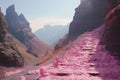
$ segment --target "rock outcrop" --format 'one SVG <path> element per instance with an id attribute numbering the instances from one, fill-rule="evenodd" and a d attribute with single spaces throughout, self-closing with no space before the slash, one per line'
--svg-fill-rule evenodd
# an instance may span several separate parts
<path id="1" fill-rule="evenodd" d="M 39 57 L 41 52 L 41 54 L 45 54 L 43 53 L 47 54 L 48 51 L 49 53 L 50 47 L 45 44 L 36 37 L 31 31 L 31 29 L 29 23 L 26 19 L 23 14 L 18 15 L 15 10 L 15 9 L 14 5 L 11 5 L 11 6 L 7 8 L 6 13 L 6 18 L 8 26 L 8 29 L 11 34 L 12 34 L 21 42 L 27 47 L 27 52 L 35 56 L 35 57 Z"/>
<path id="2" fill-rule="evenodd" d="M 104 19 L 106 15 L 107 11 L 107 1 L 105 0 L 81 0 L 81 4 L 75 9 L 75 14 L 73 18 L 73 20 L 70 25 L 69 30 L 69 34 L 68 32 L 67 38 L 63 39 L 63 42 L 61 43 L 57 42 L 59 43 L 54 47 L 57 49 L 58 49 L 72 41 L 76 39 L 77 37 L 85 32 L 90 31 L 98 27 L 103 24 L 105 20 Z"/>
<path id="3" fill-rule="evenodd" d="M 0 65 L 9 66 L 20 67 L 24 65 L 24 59 L 21 55 L 16 46 L 16 44 L 13 39 L 13 37 L 10 33 L 9 35 L 7 28 L 8 29 L 5 18 L 1 11 L 0 12 Z"/>
<path id="4" fill-rule="evenodd" d="M 113 55 L 115 55 L 120 58 L 120 33 L 119 35 L 120 31 L 120 0 L 108 0 L 108 2 L 109 6 L 107 7 L 109 7 L 108 12 L 108 14 L 106 16 L 105 26 L 105 30 L 103 34 L 102 41 L 101 39 L 101 44 L 105 44 L 106 45 L 106 49 L 111 52 L 112 52 Z"/>
<path id="5" fill-rule="evenodd" d="M 27 46 L 29 46 L 27 44 L 28 40 L 32 38 L 33 36 L 34 38 L 34 35 L 29 33 L 31 33 L 31 28 L 29 27 L 29 23 L 28 22 L 25 18 L 23 14 L 18 15 L 15 11 L 14 5 L 13 5 L 11 6 L 8 8 L 7 7 L 6 14 L 6 18 L 8 26 L 8 29 L 11 34 L 12 34 L 19 40 Z"/>
<path id="6" fill-rule="evenodd" d="M 75 10 L 75 15 L 72 22 L 71 23 L 69 29 L 69 36 L 70 40 L 75 39 L 81 34 L 87 31 L 90 31 L 96 28 L 102 24 L 104 23 L 104 19 L 107 11 L 107 1 L 105 0 L 81 0 L 81 2 L 80 6 L 78 6 Z"/>
<path id="7" fill-rule="evenodd" d="M 107 0 L 108 6 L 109 7 L 108 10 L 109 11 L 114 8 L 119 4 L 120 4 L 120 0 Z"/>

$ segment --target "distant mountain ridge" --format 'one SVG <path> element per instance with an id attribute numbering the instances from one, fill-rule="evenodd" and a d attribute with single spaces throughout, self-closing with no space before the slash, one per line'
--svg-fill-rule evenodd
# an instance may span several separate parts
<path id="1" fill-rule="evenodd" d="M 44 42 L 50 45 L 54 46 L 57 42 L 57 41 L 68 33 L 69 25 L 53 25 L 55 26 L 50 25 L 46 25 L 41 29 L 37 30 L 35 33 L 36 36 Z"/>

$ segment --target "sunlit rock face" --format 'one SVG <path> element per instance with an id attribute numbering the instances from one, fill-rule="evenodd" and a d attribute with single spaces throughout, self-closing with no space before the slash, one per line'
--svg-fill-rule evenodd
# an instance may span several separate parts
<path id="1" fill-rule="evenodd" d="M 112 52 L 114 56 L 115 55 L 118 56 L 120 59 L 120 1 L 118 0 L 113 0 L 115 1 L 111 0 L 108 0 L 109 5 L 109 9 L 108 13 L 106 17 L 105 25 L 106 27 L 105 26 L 105 31 L 102 38 L 101 43 L 106 45 L 106 49 Z"/>
<path id="2" fill-rule="evenodd" d="M 1 11 L 0 12 L 0 65 L 9 66 L 19 67 L 24 65 L 24 60 L 20 53 L 19 52 L 16 46 L 16 44 L 13 39 L 13 36 L 12 35 L 8 33 L 7 26 L 4 15 L 3 15 Z"/>
<path id="3" fill-rule="evenodd" d="M 6 19 L 8 27 L 8 31 L 12 34 L 21 42 L 27 47 L 27 52 L 35 56 L 35 57 L 39 57 L 41 52 L 43 54 L 45 53 L 46 55 L 48 51 L 50 47 L 49 47 L 38 39 L 31 31 L 31 29 L 29 23 L 26 19 L 23 14 L 18 15 L 15 10 L 15 9 L 14 5 L 11 5 L 11 6 L 7 8 L 6 13 Z"/>
<path id="4" fill-rule="evenodd" d="M 104 23 L 104 19 L 107 11 L 107 1 L 105 0 L 81 0 L 81 4 L 75 9 L 75 17 L 74 15 L 73 20 L 70 25 L 69 30 L 69 36 L 70 40 L 77 38 L 79 35 L 87 31 L 90 31 L 94 29 Z"/>

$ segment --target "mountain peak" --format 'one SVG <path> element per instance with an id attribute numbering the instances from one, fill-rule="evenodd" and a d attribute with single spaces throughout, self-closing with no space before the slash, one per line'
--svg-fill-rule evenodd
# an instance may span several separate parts
<path id="1" fill-rule="evenodd" d="M 0 9 L 0 35 L 3 34 L 5 34 L 7 31 L 7 26 L 4 15 L 3 14 L 1 11 L 1 7 Z"/>
<path id="2" fill-rule="evenodd" d="M 1 11 L 1 6 L 0 8 L 0 13 Z"/>
<path id="3" fill-rule="evenodd" d="M 10 6 L 9 6 L 6 11 L 6 14 L 15 12 L 15 5 L 14 4 Z"/>
<path id="4" fill-rule="evenodd" d="M 45 53 L 46 49 L 49 53 L 50 49 L 49 46 L 45 44 L 36 37 L 31 31 L 31 29 L 29 23 L 26 18 L 25 18 L 23 14 L 18 15 L 16 11 L 13 10 L 15 10 L 14 5 L 13 5 L 9 7 L 6 12 L 7 12 L 6 15 L 6 19 L 8 27 L 8 31 L 13 35 L 16 37 L 14 38 L 16 38 L 27 47 L 27 52 L 35 56 L 36 57 L 38 57 L 42 54 L 38 54 L 41 53 L 43 50 Z M 37 46 L 41 46 L 41 50 L 39 47 Z"/>
<path id="5" fill-rule="evenodd" d="M 23 14 L 22 13 L 18 16 L 20 17 L 25 18 Z"/>
<path id="6" fill-rule="evenodd" d="M 29 27 L 30 26 L 28 21 L 27 21 L 25 17 L 22 13 L 19 15 L 19 19 L 23 22 L 25 27 Z"/>

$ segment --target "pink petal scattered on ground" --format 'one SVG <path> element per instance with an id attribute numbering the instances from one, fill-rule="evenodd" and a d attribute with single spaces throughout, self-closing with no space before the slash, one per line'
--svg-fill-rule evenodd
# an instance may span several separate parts
<path id="1" fill-rule="evenodd" d="M 28 73 L 28 75 L 35 74 L 39 74 L 39 70 L 29 70 Z"/>
<path id="2" fill-rule="evenodd" d="M 27 80 L 25 76 L 20 76 L 19 80 Z"/>
<path id="3" fill-rule="evenodd" d="M 43 76 L 41 77 L 45 76 L 45 72 L 46 73 L 44 69 L 40 69 L 39 72 L 40 72 L 40 76 Z"/>
<path id="4" fill-rule="evenodd" d="M 61 61 L 59 57 L 56 57 L 53 63 L 53 67 L 56 68 L 58 68 L 59 63 L 61 63 Z"/>
<path id="5" fill-rule="evenodd" d="M 17 69 L 17 70 L 6 72 L 8 71 L 4 71 L 4 77 L 6 77 L 14 74 L 19 73 L 25 70 L 23 69 Z"/>

